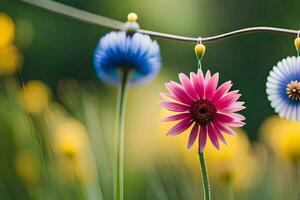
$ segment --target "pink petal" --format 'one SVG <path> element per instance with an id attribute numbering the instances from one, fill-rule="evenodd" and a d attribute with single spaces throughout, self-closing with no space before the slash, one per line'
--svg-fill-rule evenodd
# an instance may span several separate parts
<path id="1" fill-rule="evenodd" d="M 216 116 L 215 120 L 220 122 L 223 123 L 231 123 L 235 121 L 235 118 L 225 114 L 221 113 L 217 113 Z"/>
<path id="2" fill-rule="evenodd" d="M 214 74 L 208 81 L 207 81 L 205 89 L 205 98 L 209 100 L 211 99 L 215 92 L 218 84 L 219 77 L 219 73 Z"/>
<path id="3" fill-rule="evenodd" d="M 165 122 L 174 121 L 181 120 L 187 118 L 191 117 L 190 116 L 190 114 L 188 113 L 182 113 L 180 114 L 174 115 L 167 117 L 164 118 L 160 121 Z"/>
<path id="4" fill-rule="evenodd" d="M 178 101 L 179 101 L 186 104 L 190 104 L 192 101 L 192 100 L 181 85 L 175 82 L 169 82 L 171 83 L 166 83 L 166 85 L 165 85 L 169 92 L 171 93 L 172 97 Z"/>
<path id="5" fill-rule="evenodd" d="M 194 100 L 198 98 L 197 95 L 197 93 L 195 91 L 190 79 L 184 74 L 182 73 L 180 73 L 179 76 L 180 81 L 185 89 L 185 90 L 190 97 Z"/>
<path id="6" fill-rule="evenodd" d="M 214 146 L 218 149 L 220 148 L 217 136 L 216 135 L 214 127 L 210 124 L 208 126 L 208 135 L 210 139 L 210 140 Z"/>
<path id="7" fill-rule="evenodd" d="M 160 104 L 167 109 L 171 111 L 180 112 L 188 111 L 190 107 L 190 106 L 177 103 L 173 102 L 168 102 L 164 101 L 166 102 L 161 102 Z"/>
<path id="8" fill-rule="evenodd" d="M 199 139 L 198 137 L 199 143 L 199 148 L 200 152 L 204 152 L 203 151 L 206 145 L 207 135 L 207 126 L 201 126 L 200 128 Z"/>
<path id="9" fill-rule="evenodd" d="M 214 121 L 213 123 L 215 128 L 227 134 L 233 135 L 237 135 L 236 134 L 232 129 L 221 123 L 217 121 Z"/>
<path id="10" fill-rule="evenodd" d="M 215 133 L 218 138 L 219 139 L 225 144 L 227 144 L 225 139 L 223 135 L 219 129 L 218 130 L 217 126 L 215 126 L 214 122 L 213 124 L 213 128 L 214 126 Z"/>
<path id="11" fill-rule="evenodd" d="M 246 119 L 243 115 L 236 113 L 228 113 L 230 114 L 226 114 L 229 116 L 235 119 L 233 120 L 236 122 L 240 122 L 241 120 L 245 120 Z"/>
<path id="12" fill-rule="evenodd" d="M 160 93 L 160 96 L 163 97 L 163 98 L 169 100 L 167 99 L 172 99 L 177 100 L 173 98 L 170 94 L 164 93 Z"/>
<path id="13" fill-rule="evenodd" d="M 247 123 L 243 122 L 234 122 L 226 124 L 231 127 L 242 127 Z"/>
<path id="14" fill-rule="evenodd" d="M 205 83 L 207 83 L 211 78 L 211 74 L 210 70 L 207 70 L 205 77 Z"/>
<path id="15" fill-rule="evenodd" d="M 198 135 L 199 130 L 199 126 L 196 122 L 195 125 L 193 127 L 189 136 L 188 143 L 188 149 L 190 149 L 194 143 Z"/>
<path id="16" fill-rule="evenodd" d="M 235 90 L 237 91 L 233 91 L 229 93 L 225 96 L 220 99 L 219 101 L 215 102 L 215 107 L 216 105 L 217 109 L 222 109 L 232 105 L 232 104 L 240 98 L 241 94 L 235 94 L 239 91 Z"/>
<path id="17" fill-rule="evenodd" d="M 224 112 L 237 112 L 246 108 L 247 107 L 243 106 L 244 102 L 236 102 L 231 105 L 225 108 L 221 109 L 219 109 L 219 111 Z"/>
<path id="18" fill-rule="evenodd" d="M 177 135 L 182 132 L 189 128 L 192 124 L 194 122 L 190 121 L 192 120 L 188 118 L 186 119 L 185 119 L 181 121 L 170 129 L 167 134 L 170 135 L 175 136 L 173 135 Z"/>
<path id="19" fill-rule="evenodd" d="M 195 73 L 191 73 L 191 80 L 194 87 L 196 94 L 197 92 L 198 98 L 203 99 L 204 97 L 204 79 L 202 71 L 199 68 L 197 76 Z"/>
<path id="20" fill-rule="evenodd" d="M 228 82 L 223 83 L 216 91 L 211 100 L 213 103 L 217 101 L 222 97 L 229 91 L 232 86 L 232 85 L 231 81 L 226 81 Z"/>

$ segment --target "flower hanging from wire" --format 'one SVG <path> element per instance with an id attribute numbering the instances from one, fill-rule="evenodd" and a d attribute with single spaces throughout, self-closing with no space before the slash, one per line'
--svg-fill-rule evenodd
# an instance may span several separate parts
<path id="1" fill-rule="evenodd" d="M 240 114 L 234 113 L 245 108 L 242 102 L 237 101 L 241 95 L 238 90 L 229 91 L 233 84 L 230 81 L 226 82 L 217 88 L 219 76 L 218 72 L 212 76 L 208 69 L 205 76 L 200 68 L 197 73 L 190 73 L 190 79 L 183 73 L 179 74 L 180 84 L 172 81 L 165 84 L 170 94 L 161 94 L 168 101 L 164 101 L 160 104 L 170 111 L 178 112 L 179 114 L 174 115 L 164 118 L 163 121 L 180 121 L 168 131 L 168 135 L 178 135 L 192 126 L 188 141 L 188 148 L 191 148 L 198 136 L 200 153 L 201 151 L 202 153 L 206 145 L 207 135 L 214 146 L 219 150 L 219 140 L 226 143 L 222 132 L 230 134 L 236 134 L 230 127 L 240 127 L 244 125 L 245 118 Z"/>
<path id="2" fill-rule="evenodd" d="M 121 31 L 119 32 L 110 32 L 100 39 L 99 43 L 95 51 L 94 58 L 94 64 L 98 77 L 106 83 L 114 85 L 119 85 L 121 81 L 121 75 L 125 72 L 129 72 L 129 84 L 135 85 L 148 82 L 156 76 L 160 70 L 161 60 L 160 49 L 156 41 L 152 41 L 148 35 L 138 33 L 134 33 L 139 27 L 135 20 L 138 18 L 132 12 L 128 17 L 128 22 L 125 23 L 124 28 L 126 32 Z"/>
<path id="3" fill-rule="evenodd" d="M 299 113 L 300 105 L 300 57 L 288 57 L 277 63 L 277 66 L 274 66 L 272 70 L 271 70 L 267 79 L 266 87 L 267 87 L 266 91 L 271 105 L 279 115 L 281 117 L 292 120 L 300 120 L 300 111 Z"/>

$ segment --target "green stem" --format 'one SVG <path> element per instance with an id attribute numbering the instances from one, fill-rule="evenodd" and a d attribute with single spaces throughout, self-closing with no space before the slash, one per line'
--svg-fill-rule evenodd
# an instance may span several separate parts
<path id="1" fill-rule="evenodd" d="M 230 200 L 234 200 L 235 199 L 234 196 L 233 186 L 231 178 L 229 178 L 227 182 L 227 199 Z"/>
<path id="2" fill-rule="evenodd" d="M 293 182 L 294 188 L 293 186 L 294 190 L 294 196 L 295 200 L 299 200 L 299 189 L 298 191 L 299 183 L 299 162 L 297 161 L 296 160 L 293 164 L 292 169 L 293 167 L 293 171 L 292 175 L 293 179 L 294 184 Z"/>
<path id="3" fill-rule="evenodd" d="M 124 156 L 124 126 L 125 110 L 125 106 L 127 89 L 127 85 L 129 73 L 127 72 L 123 72 L 122 75 L 121 80 L 121 84 L 119 87 L 117 103 L 116 115 L 115 134 L 115 154 L 114 175 L 114 192 L 113 199 L 116 200 L 123 200 L 124 198 L 124 176 L 123 172 Z"/>
<path id="4" fill-rule="evenodd" d="M 201 69 L 202 67 L 201 61 L 202 60 L 198 59 L 198 69 Z"/>
<path id="5" fill-rule="evenodd" d="M 201 69 L 202 67 L 202 57 L 199 57 L 196 53 L 196 57 L 198 62 L 198 69 Z"/>
<path id="6" fill-rule="evenodd" d="M 206 164 L 204 153 L 199 151 L 198 153 L 199 155 L 200 164 L 202 175 L 202 180 L 204 192 L 204 199 L 207 200 L 211 200 L 210 188 L 209 184 L 208 175 Z"/>

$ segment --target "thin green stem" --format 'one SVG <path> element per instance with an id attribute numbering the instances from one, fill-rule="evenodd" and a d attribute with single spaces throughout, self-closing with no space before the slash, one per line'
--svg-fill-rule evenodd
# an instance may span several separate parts
<path id="1" fill-rule="evenodd" d="M 116 115 L 115 134 L 115 154 L 114 175 L 114 190 L 113 199 L 116 200 L 123 200 L 124 198 L 124 172 L 123 174 L 124 168 L 124 126 L 125 110 L 126 100 L 127 86 L 129 73 L 127 72 L 123 72 L 122 75 L 121 79 L 121 83 L 119 87 L 117 103 Z"/>
<path id="2" fill-rule="evenodd" d="M 235 198 L 234 197 L 234 193 L 233 186 L 231 178 L 229 178 L 226 185 L 227 187 L 227 200 L 234 200 Z"/>
<path id="3" fill-rule="evenodd" d="M 201 61 L 202 60 L 198 59 L 198 69 L 202 69 L 202 66 Z"/>
<path id="4" fill-rule="evenodd" d="M 198 69 L 202 69 L 202 57 L 199 57 L 196 53 L 196 57 L 198 62 Z"/>
<path id="5" fill-rule="evenodd" d="M 206 164 L 204 153 L 199 151 L 198 153 L 199 155 L 200 164 L 202 175 L 202 180 L 204 192 L 204 199 L 207 200 L 211 200 L 210 188 L 209 183 L 208 174 Z"/>
<path id="6" fill-rule="evenodd" d="M 294 183 L 293 182 L 294 188 L 293 186 L 294 190 L 294 198 L 295 200 L 299 200 L 299 188 L 298 190 L 299 184 L 299 162 L 297 161 L 296 160 L 293 164 L 292 169 L 293 174 L 292 172 L 293 181 Z"/>

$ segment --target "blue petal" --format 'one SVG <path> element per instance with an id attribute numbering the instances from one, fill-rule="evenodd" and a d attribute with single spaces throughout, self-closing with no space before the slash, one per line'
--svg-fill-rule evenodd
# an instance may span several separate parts
<path id="1" fill-rule="evenodd" d="M 159 73 L 161 64 L 161 59 L 159 46 L 156 42 L 151 40 L 149 36 L 138 33 L 136 33 L 132 36 L 128 35 L 124 32 L 112 32 L 107 34 L 101 38 L 97 47 L 94 54 L 94 64 L 98 77 L 106 83 L 116 85 L 120 84 L 120 71 L 123 69 L 131 70 L 132 71 L 131 75 L 129 79 L 129 84 L 133 85 L 142 84 L 147 82 L 151 80 Z"/>

